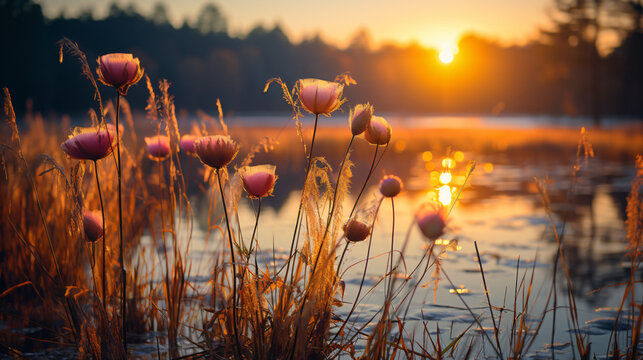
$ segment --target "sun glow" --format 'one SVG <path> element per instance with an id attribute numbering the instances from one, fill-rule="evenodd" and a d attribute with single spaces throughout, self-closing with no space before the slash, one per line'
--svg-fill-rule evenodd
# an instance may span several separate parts
<path id="1" fill-rule="evenodd" d="M 454 53 L 449 50 L 441 50 L 439 54 L 439 60 L 444 64 L 450 64 L 454 59 Z"/>
<path id="2" fill-rule="evenodd" d="M 459 50 L 457 45 L 451 44 L 444 44 L 444 45 L 440 47 L 440 50 L 438 54 L 438 58 L 441 63 L 445 65 L 451 64 L 454 60 L 455 59 L 455 55 L 458 54 Z"/>

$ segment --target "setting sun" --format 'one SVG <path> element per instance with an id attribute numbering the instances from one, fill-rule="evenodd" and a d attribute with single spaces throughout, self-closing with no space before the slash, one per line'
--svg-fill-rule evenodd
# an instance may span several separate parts
<path id="1" fill-rule="evenodd" d="M 450 64 L 454 59 L 454 53 L 450 50 L 442 50 L 439 54 L 439 60 L 444 64 Z"/>

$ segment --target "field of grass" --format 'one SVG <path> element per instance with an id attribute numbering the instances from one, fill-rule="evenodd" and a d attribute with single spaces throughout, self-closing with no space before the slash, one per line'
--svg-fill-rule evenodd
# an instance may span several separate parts
<path id="1" fill-rule="evenodd" d="M 96 161 L 71 159 L 60 147 L 73 130 L 68 118 L 44 120 L 41 115 L 29 113 L 17 124 L 9 89 L 5 89 L 0 161 L 0 349 L 10 357 L 21 358 L 37 351 L 67 349 L 61 357 L 106 359 L 127 358 L 190 358 L 305 359 L 342 358 L 481 358 L 485 356 L 515 359 L 529 357 L 534 337 L 552 330 L 541 326 L 547 318 L 565 319 L 571 329 L 571 352 L 583 360 L 597 357 L 578 317 L 574 284 L 562 237 L 564 231 L 550 206 L 552 196 L 564 198 L 574 193 L 579 173 L 593 154 L 622 163 L 629 162 L 643 151 L 643 133 L 637 128 L 581 132 L 564 129 L 425 129 L 395 128 L 387 144 L 369 145 L 360 135 L 348 152 L 351 128 L 327 128 L 293 120 L 284 127 L 228 127 L 223 119 L 200 113 L 200 121 L 186 124 L 176 116 L 168 82 L 161 81 L 157 88 L 147 79 L 150 95 L 146 118 L 131 109 L 125 97 L 104 86 L 99 88 L 86 62 L 80 63 L 101 96 L 86 122 L 94 129 L 120 129 L 118 144 L 107 156 Z M 512 293 L 505 304 L 487 302 L 486 308 L 471 307 L 459 292 L 456 299 L 474 319 L 463 332 L 445 338 L 430 331 L 404 332 L 413 298 L 431 290 L 420 286 L 426 278 L 442 273 L 444 282 L 452 283 L 441 264 L 440 234 L 429 236 L 423 223 L 425 212 L 419 211 L 413 227 L 421 226 L 426 241 L 420 263 L 402 273 L 405 252 L 421 251 L 408 248 L 411 231 L 403 238 L 395 238 L 395 210 L 392 216 L 391 250 L 378 282 L 364 286 L 370 253 L 357 266 L 364 269 L 356 299 L 344 298 L 343 259 L 351 228 L 344 225 L 353 219 L 367 226 L 369 235 L 364 240 L 369 251 L 381 207 L 396 207 L 395 196 L 384 196 L 366 185 L 378 185 L 382 166 L 389 173 L 405 176 L 426 151 L 448 157 L 456 150 L 479 154 L 504 153 L 528 163 L 546 159 L 577 160 L 569 165 L 568 187 L 551 195 L 545 178 L 532 183 L 549 217 L 557 248 L 551 284 L 534 284 L 533 269 L 516 269 Z M 623 292 L 608 346 L 610 358 L 640 358 L 643 319 L 641 293 L 635 292 L 643 249 L 643 204 L 640 191 L 643 180 L 643 161 L 639 156 L 627 204 L 627 231 L 629 278 L 615 285 Z M 276 185 L 299 191 L 299 210 L 291 232 L 275 234 L 291 245 L 280 258 L 268 239 L 258 239 L 256 229 L 272 225 L 261 221 L 262 198 L 249 199 L 240 175 L 246 165 L 276 164 Z M 240 147 L 231 165 L 214 168 L 178 146 L 184 136 L 229 135 Z M 210 276 L 205 283 L 192 283 L 195 224 L 205 224 L 205 240 L 220 250 L 207 261 Z M 460 184 L 454 184 L 449 202 L 427 199 L 436 215 L 445 221 L 478 163 L 471 162 L 462 168 Z M 376 288 L 383 292 L 379 309 L 364 327 L 351 317 L 361 299 Z M 84 212 L 97 211 L 104 220 L 104 231 L 97 241 L 89 241 Z M 168 135 L 168 154 L 161 158 L 151 153 L 144 137 Z M 533 308 L 536 287 L 545 289 L 546 308 Z M 250 201 L 257 217 L 240 217 L 240 203 Z M 286 91 L 285 96 L 298 118 L 299 98 Z M 133 350 L 132 343 L 148 343 L 151 350 L 144 354 Z M 489 279 L 479 261 L 480 281 L 486 290 Z M 471 333 L 478 334 L 480 343 L 462 341 Z M 255 226 L 251 234 L 240 229 L 249 223 Z M 192 206 L 195 196 L 207 206 Z M 439 164 L 450 175 L 448 162 Z M 475 244 L 475 249 L 484 252 L 484 244 Z M 342 317 L 337 309 L 351 309 Z M 141 242 L 148 235 L 153 244 Z M 563 294 L 557 280 L 565 283 Z M 145 104 L 131 104 L 141 110 Z"/>

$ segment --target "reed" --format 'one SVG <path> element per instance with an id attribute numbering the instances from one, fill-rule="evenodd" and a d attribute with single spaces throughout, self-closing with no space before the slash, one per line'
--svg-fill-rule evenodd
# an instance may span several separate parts
<path id="1" fill-rule="evenodd" d="M 420 211 L 409 225 L 403 242 L 395 239 L 400 201 L 392 200 L 402 188 L 400 178 L 386 176 L 376 193 L 367 186 L 377 172 L 384 155 L 401 149 L 401 142 L 415 153 L 419 135 L 401 128 L 391 141 L 391 128 L 383 119 L 363 129 L 374 146 L 366 146 L 354 131 L 343 138 L 317 124 L 344 104 L 341 89 L 357 82 L 345 73 L 331 82 L 300 80 L 292 90 L 278 78 L 268 82 L 278 84 L 296 124 L 296 134 L 282 134 L 283 130 L 238 131 L 225 123 L 221 102 L 217 102 L 219 118 L 200 112 L 198 124 L 182 124 L 177 118 L 169 81 L 160 80 L 156 91 L 149 78 L 145 79 L 149 96 L 146 106 L 148 122 L 139 122 L 119 89 L 114 103 L 102 103 L 101 93 L 87 60 L 76 44 L 64 38 L 60 45 L 80 60 L 82 73 L 91 82 L 97 106 L 88 119 L 95 128 L 115 129 L 117 139 L 112 156 L 88 166 L 63 154 L 59 143 L 70 131 L 69 119 L 49 124 L 40 115 L 28 114 L 20 133 L 8 89 L 4 91 L 5 114 L 10 131 L 2 133 L 0 208 L 0 253 L 2 257 L 0 306 L 6 306 L 0 315 L 9 330 L 0 332 L 0 347 L 15 356 L 30 346 L 29 339 L 10 330 L 31 326 L 50 329 L 38 342 L 38 348 L 52 345 L 73 348 L 80 358 L 132 358 L 137 334 L 156 332 L 155 356 L 170 358 L 300 359 L 305 358 L 483 358 L 489 345 L 497 358 L 525 359 L 547 319 L 559 325 L 561 312 L 571 323 L 574 354 L 586 359 L 592 355 L 589 341 L 583 333 L 564 240 L 565 230 L 553 218 L 546 181 L 536 182 L 556 241 L 556 256 L 551 284 L 535 284 L 535 265 L 522 271 L 519 257 L 513 283 L 501 304 L 492 302 L 483 265 L 484 245 L 473 242 L 487 302 L 481 307 L 471 305 L 457 290 L 455 294 L 462 304 L 448 305 L 472 316 L 464 330 L 449 337 L 431 333 L 429 321 L 409 320 L 409 312 L 418 294 L 430 295 L 429 283 L 436 292 L 442 275 L 455 288 L 442 262 L 451 245 L 437 241 L 448 228 L 446 221 L 475 168 L 472 163 L 451 207 Z M 288 256 L 278 265 L 275 246 L 269 246 L 263 228 L 269 224 L 259 216 L 275 185 L 274 166 L 269 191 L 251 190 L 243 170 L 254 164 L 274 161 L 278 156 L 302 168 L 303 181 Z M 643 159 L 636 162 L 637 175 L 628 196 L 627 215 L 629 274 L 606 355 L 625 358 L 640 357 L 641 305 L 635 286 L 641 262 Z M 498 130 L 495 139 L 463 129 L 458 135 L 475 148 L 484 149 L 507 136 L 505 147 L 515 146 L 516 136 L 534 147 L 545 146 L 535 134 Z M 90 256 L 81 223 L 83 210 L 100 208 L 103 215 L 102 257 Z M 209 276 L 206 282 L 195 281 L 193 237 L 196 223 L 205 223 L 205 243 L 215 250 L 202 251 Z M 385 197 L 391 197 L 390 245 L 383 254 L 373 254 L 372 243 L 378 238 L 380 209 Z M 567 193 L 571 194 L 593 150 L 583 130 Z M 344 273 L 357 265 L 362 280 L 354 298 L 344 299 Z M 413 238 L 420 236 L 427 241 L 419 262 L 408 270 L 405 257 Z M 611 140 L 639 136 L 608 131 L 597 135 L 597 148 L 606 149 Z M 374 267 L 368 265 L 383 255 L 387 266 L 370 287 L 365 280 Z M 252 218 L 242 217 L 239 208 L 244 192 L 258 204 Z M 366 247 L 366 257 L 351 265 L 345 258 L 349 245 Z M 179 146 L 185 128 L 196 138 L 196 154 L 187 153 Z M 384 294 L 377 309 L 365 319 L 361 306 L 379 292 Z M 565 276 L 566 306 L 558 305 L 557 275 Z M 536 308 L 537 285 L 549 289 L 544 308 Z M 441 132 L 429 140 L 436 150 L 444 148 L 448 136 Z M 309 129 L 301 123 L 302 109 L 316 116 Z M 144 135 L 162 137 L 166 143 L 143 143 Z M 400 181 L 397 192 L 383 186 L 385 180 Z M 625 331 L 616 327 L 621 317 L 630 324 Z M 553 139 L 572 147 L 563 135 Z M 615 155 L 635 149 L 630 144 Z M 344 306 L 350 310 L 342 316 L 338 308 Z M 198 183 L 198 190 L 190 189 L 189 183 Z M 353 183 L 359 190 L 351 199 Z M 492 322 L 493 333 L 483 326 Z M 354 173 L 368 174 L 358 180 Z M 241 145 L 238 159 L 236 141 Z M 368 244 L 358 243 L 368 237 Z"/>

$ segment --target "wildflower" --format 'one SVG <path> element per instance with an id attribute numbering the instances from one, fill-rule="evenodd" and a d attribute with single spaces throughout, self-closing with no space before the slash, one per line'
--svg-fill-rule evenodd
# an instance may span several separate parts
<path id="1" fill-rule="evenodd" d="M 168 136 L 162 135 L 158 135 L 151 137 L 146 137 L 145 140 L 147 146 L 148 152 L 150 159 L 157 161 L 162 161 L 169 157 L 170 151 L 169 139 Z"/>
<path id="2" fill-rule="evenodd" d="M 370 227 L 363 222 L 360 221 L 353 218 L 348 221 L 344 226 L 343 231 L 344 229 L 344 234 L 346 238 L 349 242 L 359 242 L 364 240 L 370 235 L 371 231 Z"/>
<path id="3" fill-rule="evenodd" d="M 386 145 L 390 140 L 392 133 L 391 127 L 386 120 L 382 117 L 376 116 L 372 116 L 371 120 L 364 134 L 365 139 L 370 143 L 374 145 Z"/>
<path id="4" fill-rule="evenodd" d="M 359 135 L 365 131 L 366 131 L 370 124 L 374 109 L 373 106 L 368 103 L 366 104 L 358 104 L 355 108 L 351 110 L 349 117 L 349 121 L 351 128 L 352 134 L 355 136 Z"/>
<path id="5" fill-rule="evenodd" d="M 112 123 L 107 123 L 106 126 L 107 130 L 112 134 L 116 134 L 116 128 L 114 124 Z M 124 128 L 122 124 L 119 124 L 118 131 L 119 129 L 119 134 L 121 134 L 124 132 Z"/>
<path id="6" fill-rule="evenodd" d="M 103 84 L 116 88 L 121 95 L 126 95 L 129 86 L 136 84 L 143 77 L 143 69 L 140 67 L 139 58 L 134 58 L 132 54 L 122 53 L 114 53 L 101 56 L 97 59 L 99 66 L 97 72 L 99 79 Z"/>
<path id="7" fill-rule="evenodd" d="M 70 135 L 68 139 L 61 144 L 62 149 L 72 158 L 82 160 L 96 160 L 104 158 L 112 152 L 114 137 L 112 133 L 106 130 L 97 128 L 76 128 L 73 135 Z"/>
<path id="8" fill-rule="evenodd" d="M 234 158 L 238 152 L 238 148 L 236 144 L 229 136 L 216 135 L 214 136 L 207 136 L 198 138 L 194 143 L 196 152 L 197 155 L 204 164 L 216 169 L 222 168 L 228 165 Z"/>
<path id="9" fill-rule="evenodd" d="M 180 140 L 180 144 L 179 144 L 182 151 L 189 155 L 194 155 L 196 151 L 195 148 L 195 141 L 197 138 L 197 136 L 187 134 L 182 136 Z"/>
<path id="10" fill-rule="evenodd" d="M 416 220 L 421 231 L 429 240 L 435 240 L 444 234 L 444 230 L 446 226 L 446 217 L 443 208 L 435 204 L 425 204 L 416 214 Z"/>
<path id="11" fill-rule="evenodd" d="M 380 182 L 380 190 L 381 194 L 385 197 L 394 197 L 400 193 L 403 188 L 403 184 L 400 178 L 394 175 L 386 175 Z"/>
<path id="12" fill-rule="evenodd" d="M 275 182 L 277 178 L 275 174 L 275 165 L 261 165 L 259 166 L 247 166 L 241 169 L 240 174 L 243 183 L 243 187 L 250 197 L 258 198 L 267 196 L 272 194 Z"/>
<path id="13" fill-rule="evenodd" d="M 306 110 L 316 115 L 323 114 L 330 116 L 330 113 L 338 109 L 343 102 L 341 98 L 343 91 L 343 84 L 317 79 L 300 79 L 298 83 L 298 94 L 300 102 Z"/>
<path id="14" fill-rule="evenodd" d="M 83 226 L 87 241 L 94 242 L 103 237 L 102 214 L 98 211 L 83 211 Z"/>

